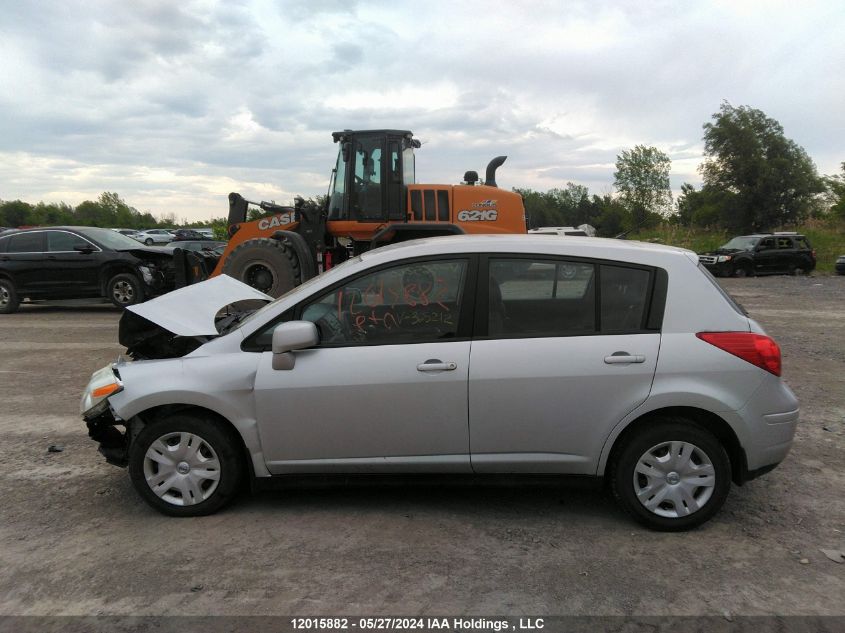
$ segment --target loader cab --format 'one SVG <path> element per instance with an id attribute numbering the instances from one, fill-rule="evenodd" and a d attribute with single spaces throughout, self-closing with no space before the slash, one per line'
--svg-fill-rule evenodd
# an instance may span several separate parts
<path id="1" fill-rule="evenodd" d="M 396 130 L 380 130 L 358 131 L 345 130 L 333 133 L 334 142 L 339 143 L 337 162 L 330 182 L 328 205 L 328 221 L 372 222 L 401 221 L 406 217 L 407 185 L 414 183 L 414 148 L 421 146 L 410 131 Z"/>

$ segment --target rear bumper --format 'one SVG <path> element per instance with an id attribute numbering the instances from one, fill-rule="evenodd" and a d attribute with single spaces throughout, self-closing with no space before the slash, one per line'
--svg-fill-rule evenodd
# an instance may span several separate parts
<path id="1" fill-rule="evenodd" d="M 786 457 L 791 447 L 800 415 L 798 402 L 791 390 L 783 381 L 773 375 L 769 375 L 742 409 L 735 412 L 739 419 L 739 425 L 735 427 L 746 456 L 745 473 L 744 480 L 752 479 L 771 470 Z"/>

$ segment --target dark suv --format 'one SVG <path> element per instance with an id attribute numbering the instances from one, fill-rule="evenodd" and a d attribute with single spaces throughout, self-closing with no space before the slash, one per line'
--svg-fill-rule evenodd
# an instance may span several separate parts
<path id="1" fill-rule="evenodd" d="M 716 276 L 748 276 L 764 274 L 807 274 L 816 267 L 816 254 L 806 237 L 800 234 L 780 232 L 782 233 L 758 234 L 736 237 L 714 251 L 699 254 L 699 262 Z"/>
<path id="2" fill-rule="evenodd" d="M 120 308 L 173 289 L 174 285 L 173 249 L 146 247 L 134 240 L 110 229 L 86 227 L 50 227 L 23 230 L 0 237 L 0 313 L 10 313 L 16 310 L 21 299 L 43 300 L 72 299 L 105 297 Z"/>

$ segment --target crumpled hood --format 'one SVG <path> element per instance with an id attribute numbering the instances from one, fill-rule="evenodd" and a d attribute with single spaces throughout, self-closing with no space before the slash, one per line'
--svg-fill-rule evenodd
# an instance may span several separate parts
<path id="1" fill-rule="evenodd" d="M 218 332 L 215 323 L 215 317 L 223 307 L 235 302 L 249 300 L 272 301 L 272 297 L 226 275 L 220 275 L 211 279 L 175 290 L 159 297 L 143 303 L 127 307 L 126 310 L 137 315 L 177 336 L 217 336 Z"/>

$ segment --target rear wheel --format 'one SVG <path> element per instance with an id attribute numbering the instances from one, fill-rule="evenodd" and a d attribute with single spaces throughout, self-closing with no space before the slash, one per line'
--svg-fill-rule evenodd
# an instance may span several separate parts
<path id="1" fill-rule="evenodd" d="M 151 238 L 147 238 L 144 240 L 144 244 L 148 246 L 152 246 L 154 244 L 154 240 Z"/>
<path id="2" fill-rule="evenodd" d="M 224 261 L 222 272 L 252 287 L 273 297 L 278 297 L 301 283 L 301 269 L 299 261 L 293 249 L 281 241 L 267 238 L 257 238 L 248 240 L 234 248 Z"/>
<path id="3" fill-rule="evenodd" d="M 731 472 L 730 461 L 724 448 L 711 433 L 683 419 L 661 420 L 642 428 L 626 439 L 611 464 L 610 475 L 613 494 L 622 507 L 639 521 L 652 529 L 663 531 L 680 531 L 699 526 L 716 514 L 723 504 L 730 490 Z"/>
<path id="4" fill-rule="evenodd" d="M 0 278 L 0 314 L 6 314 L 16 312 L 19 306 L 19 299 L 13 283 L 9 280 L 4 278 Z"/>
<path id="5" fill-rule="evenodd" d="M 132 443 L 129 458 L 129 471 L 134 487 L 148 504 L 162 513 L 173 516 L 199 516 L 214 513 L 232 500 L 237 493 L 244 474 L 244 460 L 235 433 L 216 420 L 189 414 L 176 414 L 156 421 L 144 427 Z"/>
<path id="6" fill-rule="evenodd" d="M 134 274 L 128 273 L 121 273 L 114 276 L 107 282 L 106 287 L 107 298 L 117 307 L 122 308 L 144 301 L 144 293 L 140 281 Z"/>

